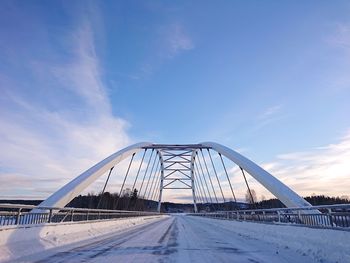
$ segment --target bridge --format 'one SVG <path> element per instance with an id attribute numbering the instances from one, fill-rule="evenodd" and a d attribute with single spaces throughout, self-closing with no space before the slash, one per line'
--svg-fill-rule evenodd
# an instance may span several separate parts
<path id="1" fill-rule="evenodd" d="M 103 261 L 114 262 L 270 262 L 341 262 L 350 261 L 349 246 L 350 230 L 350 205 L 346 204 L 323 206 L 313 206 L 286 185 L 260 166 L 234 150 L 213 142 L 204 142 L 196 144 L 158 144 L 141 142 L 122 149 L 101 161 L 78 176 L 58 190 L 37 206 L 17 204 L 0 204 L 0 260 L 7 261 L 75 262 L 84 261 L 99 262 Z M 173 191 L 179 193 L 190 193 L 193 208 L 190 213 L 178 215 L 164 213 L 163 205 L 165 191 Z M 285 208 L 273 209 L 257 209 L 255 197 L 249 184 L 248 176 L 254 179 L 284 204 Z M 103 177 L 103 183 L 97 207 L 91 208 L 66 207 L 75 198 Z M 121 180 L 112 210 L 102 207 L 104 194 L 116 170 Z M 250 203 L 242 206 L 237 197 L 237 188 L 233 179 L 233 173 L 239 173 L 246 188 Z M 133 198 L 129 195 L 134 192 L 138 194 Z M 228 170 L 228 165 L 236 167 Z"/>

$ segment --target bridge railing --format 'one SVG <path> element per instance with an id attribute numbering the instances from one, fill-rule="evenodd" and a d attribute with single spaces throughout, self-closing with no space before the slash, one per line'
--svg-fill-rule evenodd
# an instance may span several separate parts
<path id="1" fill-rule="evenodd" d="M 262 222 L 264 222 L 297 225 L 302 225 L 325 228 L 345 228 L 350 230 L 350 204 L 342 204 L 338 205 L 327 205 L 307 207 L 297 208 L 262 209 L 250 210 L 220 211 L 214 212 L 194 213 L 189 215 L 231 220 Z M 318 210 L 319 214 L 314 212 Z"/>
<path id="2" fill-rule="evenodd" d="M 75 222 L 78 221 L 105 220 L 112 219 L 130 217 L 145 216 L 160 215 L 156 212 L 132 211 L 118 210 L 94 209 L 76 208 L 42 207 L 28 205 L 6 204 L 0 204 L 0 226 L 17 225 L 25 225 L 49 223 Z"/>

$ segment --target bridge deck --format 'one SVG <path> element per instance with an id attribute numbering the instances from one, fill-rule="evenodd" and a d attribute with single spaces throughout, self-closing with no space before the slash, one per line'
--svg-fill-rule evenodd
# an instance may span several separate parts
<path id="1" fill-rule="evenodd" d="M 350 232 L 341 231 L 312 229 L 300 227 L 268 225 L 240 222 L 236 222 L 185 216 L 172 216 L 163 220 L 134 228 L 125 232 L 116 234 L 107 238 L 99 238 L 61 249 L 46 251 L 45 256 L 26 258 L 31 261 L 40 260 L 41 262 L 153 262 L 286 262 L 332 262 L 341 259 L 346 261 L 350 259 L 349 253 L 350 249 L 349 244 L 338 244 L 337 240 L 345 240 L 350 236 Z"/>

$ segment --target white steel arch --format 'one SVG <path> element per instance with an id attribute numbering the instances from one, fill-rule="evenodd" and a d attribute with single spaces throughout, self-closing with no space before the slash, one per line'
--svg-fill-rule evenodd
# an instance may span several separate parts
<path id="1" fill-rule="evenodd" d="M 134 144 L 119 151 L 113 154 L 108 157 L 87 170 L 65 185 L 41 203 L 38 205 L 44 207 L 63 207 L 69 203 L 73 199 L 78 195 L 92 183 L 105 173 L 107 171 L 126 158 L 131 155 L 140 151 L 145 147 L 153 145 L 152 143 L 146 142 L 142 142 L 140 143 Z"/>
<path id="2" fill-rule="evenodd" d="M 182 146 L 182 145 L 160 145 L 147 142 L 141 142 L 125 148 L 111 155 L 87 170 L 65 185 L 40 204 L 41 207 L 63 207 L 67 204 L 107 171 L 126 158 L 144 149 L 148 149 L 152 148 L 157 149 L 160 157 L 161 167 L 160 192 L 158 202 L 158 212 L 160 210 L 164 180 L 165 179 L 164 172 L 163 156 L 160 150 L 163 147 L 174 147 L 179 150 Z M 294 207 L 311 206 L 311 204 L 309 203 L 280 181 L 265 170 L 250 160 L 229 148 L 217 143 L 211 142 L 204 142 L 196 145 L 183 145 L 187 149 L 192 148 L 191 163 L 191 181 L 194 206 L 195 211 L 197 210 L 196 203 L 196 197 L 193 174 L 195 154 L 197 150 L 202 148 L 211 149 L 225 156 L 247 172 L 273 194 L 284 204 L 288 207 Z"/>
<path id="3" fill-rule="evenodd" d="M 310 206 L 312 205 L 284 184 L 261 167 L 245 157 L 229 148 L 217 143 L 211 142 L 204 142 L 200 145 L 208 147 L 220 153 L 245 170 L 254 178 L 267 189 L 283 203 L 287 207 L 295 207 Z"/>

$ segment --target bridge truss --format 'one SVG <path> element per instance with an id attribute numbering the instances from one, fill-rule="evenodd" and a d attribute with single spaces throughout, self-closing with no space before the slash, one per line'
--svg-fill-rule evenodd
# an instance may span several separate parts
<path id="1" fill-rule="evenodd" d="M 138 196 L 146 200 L 154 200 L 158 202 L 157 211 L 161 210 L 163 191 L 170 190 L 188 190 L 192 192 L 194 211 L 198 210 L 197 204 L 219 204 L 232 200 L 236 201 L 235 189 L 230 172 L 226 167 L 225 161 L 229 160 L 237 165 L 243 178 L 252 202 L 256 201 L 251 192 L 246 176 L 247 173 L 255 179 L 288 207 L 303 207 L 311 205 L 292 190 L 268 172 L 247 158 L 233 150 L 217 143 L 207 142 L 196 144 L 156 144 L 144 142 L 129 146 L 113 154 L 90 168 L 57 191 L 39 205 L 43 207 L 63 207 L 83 191 L 91 184 L 105 174 L 107 175 L 102 192 L 102 196 L 110 179 L 113 169 L 124 159 L 130 159 L 121 185 L 115 207 L 118 208 L 118 203 L 128 184 L 131 188 L 131 193 L 137 188 Z M 125 209 L 137 210 L 137 201 L 131 209 L 129 200 Z M 223 191 L 223 184 L 227 187 L 227 191 Z M 141 153 L 142 157 L 136 159 Z M 217 169 L 219 165 L 222 172 Z"/>

